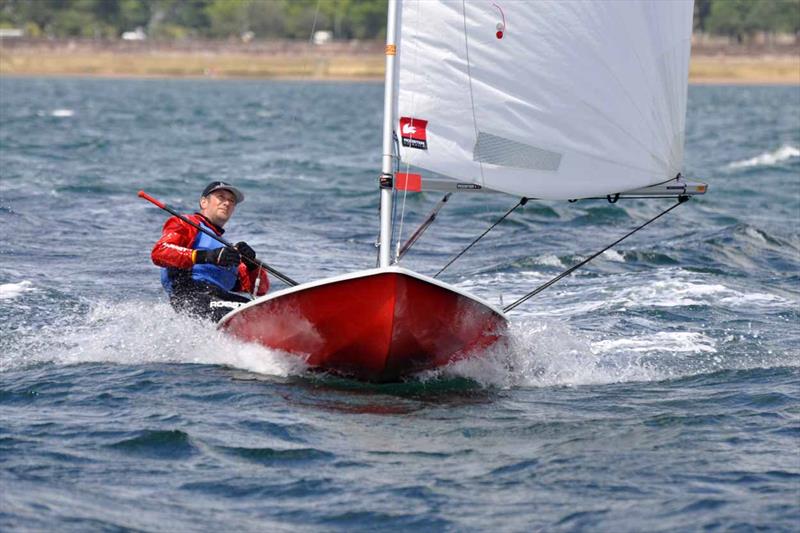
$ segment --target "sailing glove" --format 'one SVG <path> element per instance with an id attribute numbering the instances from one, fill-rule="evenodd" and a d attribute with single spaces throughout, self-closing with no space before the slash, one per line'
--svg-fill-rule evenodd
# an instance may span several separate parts
<path id="1" fill-rule="evenodd" d="M 192 259 L 195 264 L 213 264 L 222 267 L 228 267 L 238 265 L 241 260 L 241 256 L 238 251 L 224 247 L 206 250 L 197 249 L 193 251 Z"/>
<path id="2" fill-rule="evenodd" d="M 256 253 L 245 241 L 239 241 L 235 246 L 243 258 L 254 260 L 256 257 Z"/>

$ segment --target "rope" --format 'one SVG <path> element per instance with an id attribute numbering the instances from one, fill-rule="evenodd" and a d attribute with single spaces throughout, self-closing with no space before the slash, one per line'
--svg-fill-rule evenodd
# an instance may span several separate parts
<path id="1" fill-rule="evenodd" d="M 442 197 L 423 222 L 413 234 L 409 238 L 403 246 L 399 249 L 398 260 L 402 258 L 418 240 L 427 229 L 435 220 L 440 210 L 449 199 L 452 193 L 448 192 Z"/>
<path id="2" fill-rule="evenodd" d="M 406 183 L 403 192 L 403 199 L 401 208 L 399 228 L 398 231 L 398 235 L 396 243 L 396 247 L 395 258 L 394 263 L 398 263 L 400 259 L 400 252 L 403 230 L 406 201 L 408 190 L 408 172 L 410 169 L 410 164 L 406 163 Z M 396 172 L 395 177 L 398 176 Z M 399 160 L 398 165 L 399 167 Z"/>
<path id="3" fill-rule="evenodd" d="M 568 275 L 627 238 L 690 199 L 688 196 L 679 196 L 678 202 L 651 219 L 634 229 L 616 241 L 555 277 L 549 281 L 541 285 L 521 298 L 502 309 L 506 313 L 512 310 L 525 301 L 551 286 Z"/>
<path id="4" fill-rule="evenodd" d="M 527 203 L 528 199 L 524 197 L 519 200 L 517 204 L 508 211 L 500 218 L 458 254 L 454 257 L 438 272 L 432 278 L 437 278 L 442 272 L 465 253 L 489 232 L 519 207 L 523 206 Z"/>
<path id="5" fill-rule="evenodd" d="M 471 75 L 471 64 L 469 52 L 469 34 L 467 28 L 466 5 L 466 0 L 462 0 L 462 13 L 465 50 L 466 70 L 468 81 L 470 100 L 474 130 L 476 142 L 477 142 L 479 135 L 473 89 L 473 79 Z M 481 186 L 486 187 L 483 165 L 481 161 L 478 161 L 478 165 L 481 173 Z"/>

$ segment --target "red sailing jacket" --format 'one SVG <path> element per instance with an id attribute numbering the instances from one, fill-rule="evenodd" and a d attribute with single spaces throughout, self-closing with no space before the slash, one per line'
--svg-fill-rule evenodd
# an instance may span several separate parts
<path id="1" fill-rule="evenodd" d="M 183 222 L 178 217 L 170 217 L 164 225 L 161 238 L 154 246 L 151 253 L 151 259 L 155 265 L 166 268 L 174 268 L 184 270 L 191 270 L 194 265 L 192 258 L 192 246 L 199 232 L 197 229 Z M 242 262 L 238 267 L 237 284 L 232 290 L 251 293 L 257 275 L 261 279 L 257 296 L 268 293 L 269 281 L 264 270 L 259 271 L 258 267 L 249 268 Z M 223 231 L 200 214 L 196 213 L 191 215 L 184 215 L 188 219 L 197 224 L 202 224 L 214 230 L 217 235 L 222 235 Z"/>

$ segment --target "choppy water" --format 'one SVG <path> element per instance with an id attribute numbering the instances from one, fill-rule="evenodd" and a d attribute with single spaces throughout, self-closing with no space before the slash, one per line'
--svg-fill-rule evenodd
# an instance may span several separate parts
<path id="1" fill-rule="evenodd" d="M 800 87 L 690 87 L 685 174 L 709 182 L 711 194 L 688 203 L 514 312 L 509 348 L 402 384 L 375 386 L 311 374 L 296 360 L 221 336 L 213 328 L 173 314 L 163 297 L 149 254 L 165 216 L 135 196 L 139 188 L 189 210 L 206 181 L 219 178 L 233 181 L 249 195 L 228 227 L 233 239 L 245 238 L 272 264 L 301 282 L 374 265 L 382 85 L 231 81 L 157 81 L 0 78 L 0 471 L 0 529 L 281 530 L 667 531 L 699 529 L 797 531 L 800 513 Z M 445 278 L 494 302 L 513 300 L 670 205 L 663 201 L 529 203 L 447 271 Z M 454 197 L 403 264 L 430 275 L 517 200 L 504 195 Z M 429 194 L 406 197 L 405 237 L 438 198 Z"/>

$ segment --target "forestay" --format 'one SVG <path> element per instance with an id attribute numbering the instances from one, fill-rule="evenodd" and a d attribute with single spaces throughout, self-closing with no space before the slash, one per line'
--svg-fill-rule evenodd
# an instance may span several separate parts
<path id="1" fill-rule="evenodd" d="M 656 184 L 675 177 L 682 168 L 688 70 L 693 10 L 692 0 L 648 1 L 466 1 L 402 0 L 398 46 L 399 71 L 397 111 L 401 159 L 407 163 L 491 189 L 533 198 L 566 199 L 602 196 Z"/>

